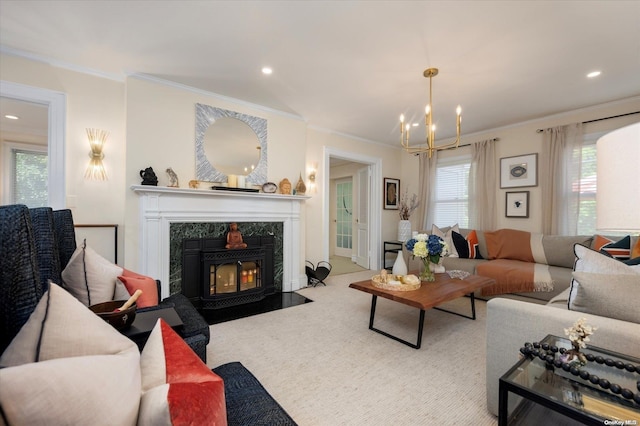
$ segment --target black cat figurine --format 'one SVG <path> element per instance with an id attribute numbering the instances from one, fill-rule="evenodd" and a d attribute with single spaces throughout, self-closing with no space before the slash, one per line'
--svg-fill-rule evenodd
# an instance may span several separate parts
<path id="1" fill-rule="evenodd" d="M 146 185 L 157 186 L 158 182 L 157 176 L 152 168 L 153 167 L 149 167 L 144 170 L 140 170 L 140 176 L 141 176 L 143 180 L 142 179 L 141 185 Z"/>

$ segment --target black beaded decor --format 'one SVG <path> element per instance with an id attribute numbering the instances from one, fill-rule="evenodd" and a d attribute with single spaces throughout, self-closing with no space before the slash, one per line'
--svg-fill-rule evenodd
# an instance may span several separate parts
<path id="1" fill-rule="evenodd" d="M 537 357 L 551 366 L 554 366 L 568 372 L 604 389 L 605 389 L 628 400 L 633 401 L 640 406 L 640 379 L 638 379 L 636 385 L 638 392 L 635 393 L 629 389 L 623 388 L 619 385 L 600 378 L 596 375 L 592 375 L 588 371 L 580 369 L 579 364 L 566 362 L 554 356 L 559 353 L 561 355 L 566 353 L 567 349 L 545 343 L 541 344 L 537 342 L 531 343 L 527 342 L 519 350 L 521 354 L 530 358 Z M 615 360 L 598 355 L 588 354 L 584 354 L 587 361 L 593 362 L 633 373 L 640 374 L 640 365 L 636 365 Z"/>

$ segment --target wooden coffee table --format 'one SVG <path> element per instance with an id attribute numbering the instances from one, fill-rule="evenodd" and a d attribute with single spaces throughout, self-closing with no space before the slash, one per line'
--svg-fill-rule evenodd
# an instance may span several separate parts
<path id="1" fill-rule="evenodd" d="M 471 275 L 463 280 L 456 278 L 452 278 L 447 273 L 435 274 L 436 282 L 422 282 L 419 289 L 411 291 L 396 291 L 379 288 L 374 286 L 372 281 L 368 280 L 351 283 L 349 287 L 371 294 L 372 298 L 369 329 L 414 348 L 419 349 L 421 345 L 424 322 L 425 310 L 431 308 L 458 315 L 474 320 L 476 319 L 474 292 L 481 288 L 496 283 L 493 279 L 479 276 Z M 374 322 L 376 306 L 378 296 L 413 307 L 420 309 L 417 339 L 415 344 L 373 327 Z M 469 294 L 471 305 L 471 316 L 469 316 L 436 307 L 443 303 Z"/>

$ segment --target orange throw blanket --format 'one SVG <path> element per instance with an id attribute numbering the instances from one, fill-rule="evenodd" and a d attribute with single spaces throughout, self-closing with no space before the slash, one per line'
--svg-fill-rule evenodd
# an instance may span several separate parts
<path id="1" fill-rule="evenodd" d="M 504 259 L 495 259 L 476 266 L 476 274 L 494 279 L 496 284 L 482 288 L 481 293 L 482 296 L 490 296 L 499 294 L 510 293 L 549 291 L 553 291 L 553 282 L 549 274 L 547 265 L 543 265 L 516 260 Z"/>

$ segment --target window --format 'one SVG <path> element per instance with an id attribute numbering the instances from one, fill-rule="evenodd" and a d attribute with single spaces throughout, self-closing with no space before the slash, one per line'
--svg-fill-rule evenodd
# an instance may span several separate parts
<path id="1" fill-rule="evenodd" d="M 455 157 L 438 159 L 436 176 L 435 199 L 434 224 L 440 227 L 450 226 L 457 223 L 462 228 L 468 228 L 469 224 L 469 173 L 471 161 L 471 155 L 464 155 Z"/>
<path id="2" fill-rule="evenodd" d="M 7 204 L 24 204 L 31 208 L 36 207 L 43 207 L 48 205 L 48 157 L 47 148 L 42 146 L 31 145 L 12 143 L 7 142 L 5 150 L 6 160 L 8 161 L 8 165 L 5 169 L 8 173 L 3 176 L 8 184 L 7 192 L 8 200 Z"/>
<path id="3" fill-rule="evenodd" d="M 581 148 L 581 163 L 580 180 L 572 185 L 572 192 L 578 192 L 578 216 L 577 231 L 578 235 L 590 235 L 595 233 L 596 227 L 596 196 L 597 188 L 596 184 L 597 180 L 596 159 L 596 141 L 602 134 L 584 135 L 584 142 Z"/>

